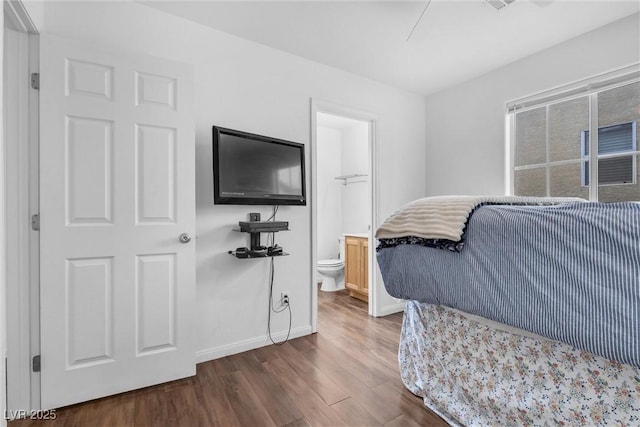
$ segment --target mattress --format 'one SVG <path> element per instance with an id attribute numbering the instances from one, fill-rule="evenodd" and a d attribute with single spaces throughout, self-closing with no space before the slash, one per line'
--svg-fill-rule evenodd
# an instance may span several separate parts
<path id="1" fill-rule="evenodd" d="M 447 306 L 534 333 L 621 363 L 640 367 L 640 205 L 635 203 L 591 203 L 586 202 L 549 206 L 482 206 L 475 210 L 466 224 L 464 247 L 459 253 L 416 244 L 400 244 L 379 248 L 377 256 L 386 289 L 394 297 Z"/>

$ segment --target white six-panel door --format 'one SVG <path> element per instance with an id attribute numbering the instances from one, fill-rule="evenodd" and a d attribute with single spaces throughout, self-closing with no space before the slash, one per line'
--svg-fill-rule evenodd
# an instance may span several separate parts
<path id="1" fill-rule="evenodd" d="M 193 317 L 195 302 L 195 150 L 192 98 L 193 70 L 190 66 L 147 57 L 120 57 L 63 39 L 43 35 L 40 42 L 41 56 L 40 202 L 41 228 L 41 390 L 43 409 L 58 407 L 188 376 L 195 374 L 195 337 Z M 178 238 L 185 232 L 184 243 Z"/>

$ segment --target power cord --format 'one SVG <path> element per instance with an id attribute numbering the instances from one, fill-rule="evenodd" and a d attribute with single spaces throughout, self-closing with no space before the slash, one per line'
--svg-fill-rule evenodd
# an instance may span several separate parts
<path id="1" fill-rule="evenodd" d="M 271 220 L 275 221 L 275 217 L 278 211 L 279 207 L 279 205 L 274 205 L 272 209 L 272 215 L 265 221 L 271 221 Z"/>
<path id="2" fill-rule="evenodd" d="M 272 256 L 270 264 L 270 280 L 269 303 L 268 326 L 268 335 L 271 342 L 275 345 L 282 345 L 288 341 L 290 334 L 291 330 L 292 318 L 292 313 L 289 301 L 285 302 L 284 308 L 277 309 L 273 307 L 273 289 L 274 267 L 274 261 Z M 287 335 L 283 341 L 277 342 L 274 340 L 271 334 L 271 312 L 278 313 L 285 311 L 288 310 L 289 314 L 289 325 Z"/>
<path id="3" fill-rule="evenodd" d="M 274 257 L 271 257 L 270 262 L 269 296 L 268 323 L 268 335 L 271 342 L 275 345 L 282 345 L 287 342 L 290 336 L 292 321 L 292 313 L 289 300 L 287 299 L 284 303 L 284 307 L 278 309 L 273 306 L 273 289 L 275 270 Z M 286 310 L 288 310 L 289 314 L 289 325 L 287 335 L 283 341 L 277 342 L 272 338 L 271 331 L 271 312 L 278 314 Z M 275 245 L 275 233 L 273 231 L 268 238 L 270 248 Z M 266 221 L 273 220 L 275 221 L 275 216 L 278 210 L 278 205 L 274 206 L 272 216 Z"/>

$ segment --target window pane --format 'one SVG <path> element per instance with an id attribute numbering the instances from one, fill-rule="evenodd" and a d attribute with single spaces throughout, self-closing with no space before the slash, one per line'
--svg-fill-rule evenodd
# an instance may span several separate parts
<path id="1" fill-rule="evenodd" d="M 582 186 L 581 176 L 582 170 L 582 162 L 550 166 L 550 196 L 559 197 L 579 197 L 589 199 L 589 188 Z"/>
<path id="2" fill-rule="evenodd" d="M 598 93 L 598 128 L 602 127 L 621 124 L 640 120 L 640 82 L 627 85 Z"/>
<path id="3" fill-rule="evenodd" d="M 549 141 L 550 161 L 559 161 L 580 159 L 581 155 L 581 141 L 582 131 L 589 128 L 589 100 L 587 96 L 555 104 L 549 105 Z"/>
<path id="4" fill-rule="evenodd" d="M 598 94 L 598 113 L 599 139 L 605 138 L 605 146 L 599 143 L 599 154 L 609 153 L 624 150 L 636 150 L 638 145 L 638 135 L 633 135 L 633 122 L 640 122 L 640 83 L 635 83 L 604 91 Z M 598 190 L 598 200 L 604 202 L 629 201 L 640 201 L 640 190 L 636 176 L 636 184 L 630 184 L 633 180 L 634 164 L 632 155 L 607 159 L 599 159 L 598 164 L 599 185 Z"/>
<path id="5" fill-rule="evenodd" d="M 640 201 L 640 186 L 638 176 L 636 176 L 636 184 L 611 185 L 599 185 L 598 190 L 598 197 L 599 201 L 604 202 L 633 201 Z M 604 167 L 602 163 L 605 160 L 617 160 L 617 158 L 612 159 L 599 159 L 599 174 L 601 174 Z M 630 159 L 627 157 L 623 157 L 623 159 Z M 599 176 L 600 183 L 602 184 L 602 182 Z"/>
<path id="6" fill-rule="evenodd" d="M 514 176 L 514 194 L 521 196 L 546 196 L 546 167 L 539 168 L 515 171 Z"/>
<path id="7" fill-rule="evenodd" d="M 539 164 L 546 162 L 546 107 L 536 109 L 515 114 L 516 141 L 514 155 L 516 166 Z"/>

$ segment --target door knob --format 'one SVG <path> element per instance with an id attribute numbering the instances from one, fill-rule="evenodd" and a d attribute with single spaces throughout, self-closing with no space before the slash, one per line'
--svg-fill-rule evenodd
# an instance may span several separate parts
<path id="1" fill-rule="evenodd" d="M 182 233 L 179 237 L 180 244 L 181 243 L 187 243 L 191 241 L 191 236 L 187 233 Z"/>

